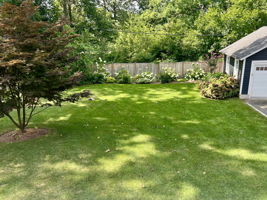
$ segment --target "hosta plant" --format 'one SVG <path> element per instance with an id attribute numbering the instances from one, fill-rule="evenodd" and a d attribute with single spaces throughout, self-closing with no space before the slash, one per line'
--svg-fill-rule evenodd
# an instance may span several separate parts
<path id="1" fill-rule="evenodd" d="M 185 79 L 193 81 L 197 80 L 201 80 L 205 78 L 206 74 L 203 69 L 199 68 L 201 67 L 194 66 L 194 68 L 192 69 L 187 70 L 186 74 L 185 75 Z"/>
<path id="2" fill-rule="evenodd" d="M 144 72 L 140 74 L 138 74 L 135 78 L 135 82 L 138 84 L 148 84 L 154 82 L 156 79 L 155 75 L 153 73 L 149 72 Z"/>
<path id="3" fill-rule="evenodd" d="M 180 75 L 176 73 L 173 69 L 169 68 L 163 68 L 160 73 L 159 75 L 159 79 L 161 82 L 162 83 L 168 83 L 172 82 L 177 81 L 177 80 L 179 76 Z"/>

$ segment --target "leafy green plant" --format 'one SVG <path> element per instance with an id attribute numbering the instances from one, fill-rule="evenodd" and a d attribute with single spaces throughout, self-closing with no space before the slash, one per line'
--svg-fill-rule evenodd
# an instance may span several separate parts
<path id="1" fill-rule="evenodd" d="M 106 78 L 105 82 L 108 83 L 116 83 L 116 79 L 113 77 L 110 76 L 106 77 Z"/>
<path id="2" fill-rule="evenodd" d="M 121 70 L 117 73 L 115 75 L 116 82 L 120 84 L 130 84 L 132 80 L 132 78 L 128 71 L 124 69 Z"/>
<path id="3" fill-rule="evenodd" d="M 205 80 L 208 80 L 212 78 L 218 79 L 222 77 L 227 77 L 227 74 L 221 72 L 217 72 L 215 73 L 209 73 L 205 76 Z"/>
<path id="4" fill-rule="evenodd" d="M 84 77 L 85 83 L 97 84 L 101 84 L 106 82 L 107 77 L 111 76 L 110 75 L 110 73 L 106 70 L 105 65 L 107 63 L 100 58 L 98 58 L 98 60 L 95 64 L 95 68 L 84 72 Z"/>
<path id="5" fill-rule="evenodd" d="M 161 82 L 162 83 L 168 83 L 173 82 L 177 80 L 179 76 L 173 69 L 169 68 L 163 68 L 159 75 L 159 79 Z"/>
<path id="6" fill-rule="evenodd" d="M 153 83 L 151 82 L 155 81 L 156 78 L 154 74 L 150 72 L 144 72 L 140 74 L 138 74 L 135 78 L 135 82 L 138 84 L 144 84 Z"/>
<path id="7" fill-rule="evenodd" d="M 222 76 L 218 77 L 220 78 L 213 77 L 211 78 L 201 82 L 199 86 L 201 91 L 201 94 L 205 97 L 213 99 L 224 99 L 238 96 L 239 92 L 239 81 L 233 77 L 226 75 Z"/>
<path id="8" fill-rule="evenodd" d="M 90 73 L 89 71 L 89 73 L 84 76 L 86 76 L 84 80 L 86 80 L 83 82 L 87 83 L 94 84 L 101 84 L 105 83 L 105 74 L 96 72 Z"/>
<path id="9" fill-rule="evenodd" d="M 185 79 L 190 80 L 202 80 L 205 76 L 206 74 L 203 69 L 202 69 L 196 65 L 195 64 L 193 69 L 191 69 L 187 70 L 187 73 L 185 75 Z"/>

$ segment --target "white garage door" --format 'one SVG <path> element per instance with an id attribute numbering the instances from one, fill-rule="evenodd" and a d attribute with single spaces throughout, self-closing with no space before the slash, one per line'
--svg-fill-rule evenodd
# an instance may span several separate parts
<path id="1" fill-rule="evenodd" d="M 255 98 L 267 98 L 267 61 L 254 61 L 252 64 L 251 84 L 250 91 L 250 97 Z"/>

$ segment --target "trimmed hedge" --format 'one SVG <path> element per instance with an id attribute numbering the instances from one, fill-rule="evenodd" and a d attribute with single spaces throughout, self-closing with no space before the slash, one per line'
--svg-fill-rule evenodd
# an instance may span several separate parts
<path id="1" fill-rule="evenodd" d="M 218 78 L 211 78 L 201 82 L 200 85 L 201 94 L 205 97 L 213 99 L 224 99 L 233 97 L 237 97 L 239 93 L 239 81 L 237 80 L 233 77 L 226 75 L 225 75 Z"/>

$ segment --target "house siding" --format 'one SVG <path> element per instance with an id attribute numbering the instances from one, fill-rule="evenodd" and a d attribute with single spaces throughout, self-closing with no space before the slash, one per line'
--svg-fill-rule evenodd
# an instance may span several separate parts
<path id="1" fill-rule="evenodd" d="M 226 70 L 226 65 L 227 59 L 227 55 L 224 55 L 224 66 L 223 71 L 225 74 Z"/>
<path id="2" fill-rule="evenodd" d="M 250 82 L 250 77 L 252 61 L 263 60 L 267 60 L 267 48 L 247 58 L 246 61 L 244 74 L 243 81 L 242 93 L 240 94 L 244 95 L 247 95 L 248 93 L 249 86 Z"/>

